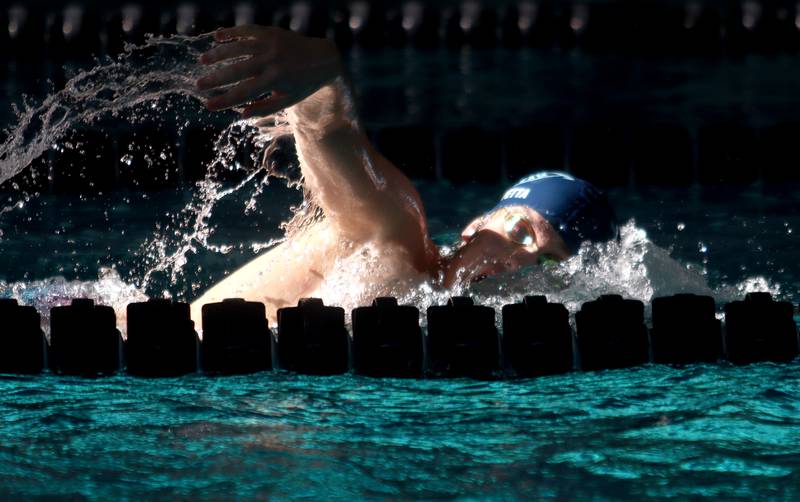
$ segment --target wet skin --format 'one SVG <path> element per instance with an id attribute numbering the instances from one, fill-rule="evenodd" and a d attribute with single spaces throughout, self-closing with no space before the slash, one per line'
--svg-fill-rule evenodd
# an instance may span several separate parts
<path id="1" fill-rule="evenodd" d="M 240 107 L 242 116 L 266 121 L 268 116 L 284 109 L 295 139 L 305 185 L 325 214 L 324 223 L 293 242 L 286 242 L 255 259 L 220 282 L 192 304 L 193 316 L 198 323 L 201 304 L 237 296 L 266 302 L 268 314 L 305 296 L 311 296 L 335 263 L 331 256 L 340 251 L 339 243 L 367 244 L 386 251 L 386 268 L 395 270 L 398 278 L 421 274 L 440 280 L 444 288 L 538 263 L 543 255 L 560 261 L 570 255 L 561 237 L 539 213 L 525 206 L 502 208 L 472 222 L 462 233 L 463 245 L 450 255 L 443 257 L 429 236 L 423 204 L 411 180 L 374 148 L 360 124 L 337 49 L 330 40 L 309 38 L 275 27 L 243 26 L 215 31 L 214 38 L 220 43 L 200 57 L 201 64 L 209 65 L 209 73 L 196 83 L 199 90 L 222 92 L 206 102 L 211 111 Z M 515 215 L 529 238 L 523 245 L 516 232 L 507 231 L 509 213 Z M 266 297 L 267 292 L 281 291 L 281 298 Z M 295 257 L 302 253 L 302 262 Z"/>
<path id="2" fill-rule="evenodd" d="M 448 287 L 459 281 L 476 281 L 488 276 L 517 270 L 524 267 L 538 264 L 544 258 L 560 261 L 569 257 L 570 253 L 563 239 L 547 220 L 538 212 L 526 206 L 512 206 L 505 208 L 501 208 L 474 220 L 463 230 L 461 235 L 463 244 L 445 265 L 444 285 Z M 506 223 L 510 216 L 520 216 L 520 225 L 525 227 L 525 234 L 531 236 L 531 242 L 527 245 L 517 241 L 514 237 L 517 232 L 509 234 Z"/>

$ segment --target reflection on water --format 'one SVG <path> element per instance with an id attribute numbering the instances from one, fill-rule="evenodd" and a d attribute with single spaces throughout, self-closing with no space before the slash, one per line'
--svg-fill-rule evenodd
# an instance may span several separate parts
<path id="1" fill-rule="evenodd" d="M 396 499 L 543 497 L 561 499 L 723 496 L 750 499 L 768 494 L 781 499 L 800 498 L 800 372 L 796 363 L 787 365 L 659 367 L 573 374 L 510 382 L 374 380 L 354 377 L 312 378 L 275 373 L 230 378 L 134 379 L 124 377 L 88 380 L 49 376 L 0 378 L 0 498 L 59 497 L 105 499 L 122 497 Z M 45 313 L 75 296 L 89 296 L 119 308 L 146 295 L 189 299 L 279 239 L 300 193 L 282 183 L 269 183 L 254 158 L 238 191 L 210 177 L 199 188 L 135 195 L 123 192 L 87 197 L 11 197 L 0 210 L 0 296 L 14 296 Z M 800 282 L 793 243 L 800 220 L 793 203 L 797 191 L 780 198 L 755 187 L 714 199 L 697 192 L 611 193 L 625 224 L 622 242 L 588 247 L 568 262 L 485 281 L 466 292 L 493 306 L 518 300 L 522 294 L 542 292 L 572 308 L 602 293 L 616 292 L 645 301 L 656 295 L 686 291 L 713 294 L 723 302 L 753 290 L 768 290 L 782 299 L 800 300 Z M 0 181 L 20 171 L 75 123 L 158 99 L 166 92 L 190 94 L 198 39 L 151 40 L 144 48 L 129 48 L 127 59 L 83 73 L 39 106 L 25 108 L 0 150 Z M 454 241 L 461 226 L 494 203 L 500 187 L 460 187 L 437 183 L 420 185 L 434 235 L 442 246 Z M 347 278 L 379 265 L 381 257 L 367 253 L 345 263 L 329 283 L 327 302 L 351 307 L 370 299 Z M 492 63 L 462 55 L 457 69 L 476 80 L 460 81 L 456 108 L 470 118 L 484 118 L 476 94 L 486 93 L 481 75 L 494 72 Z M 398 295 L 423 307 L 460 291 L 439 291 L 427 284 Z M 518 70 L 528 78 L 508 78 L 516 86 L 544 90 L 571 77 L 546 80 L 524 65 Z M 223 165 L 237 149 L 223 135 L 217 149 Z M 580 59 L 565 66 L 557 53 L 550 62 L 562 71 L 580 73 Z M 422 84 L 411 91 L 410 103 L 429 95 Z M 497 112 L 519 102 L 508 100 L 495 103 Z M 412 115 L 430 107 L 407 107 Z"/>
<path id="2" fill-rule="evenodd" d="M 533 496 L 550 499 L 684 498 L 702 496 L 797 499 L 800 485 L 800 366 L 794 365 L 762 364 L 740 368 L 721 365 L 701 365 L 678 369 L 660 366 L 566 375 L 508 382 L 480 382 L 465 380 L 379 380 L 356 377 L 308 377 L 269 373 L 230 378 L 132 379 L 125 377 L 80 380 L 60 377 L 0 378 L 0 411 L 4 418 L 0 431 L 0 497 L 65 496 L 96 499 L 176 496 L 207 499 L 226 498 L 425 499 L 460 497 L 514 499 Z"/>

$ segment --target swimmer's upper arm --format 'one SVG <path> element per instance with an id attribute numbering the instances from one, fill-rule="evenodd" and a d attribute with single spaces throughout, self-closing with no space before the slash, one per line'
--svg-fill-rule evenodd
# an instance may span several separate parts
<path id="1" fill-rule="evenodd" d="M 435 249 L 428 235 L 426 218 L 421 198 L 410 180 L 396 167 L 373 147 L 359 124 L 348 95 L 349 90 L 341 79 L 319 91 L 291 109 L 289 116 L 293 126 L 301 168 L 308 187 L 331 223 L 344 239 L 356 242 L 390 242 L 406 249 L 415 267 L 419 270 L 430 269 L 435 259 Z"/>

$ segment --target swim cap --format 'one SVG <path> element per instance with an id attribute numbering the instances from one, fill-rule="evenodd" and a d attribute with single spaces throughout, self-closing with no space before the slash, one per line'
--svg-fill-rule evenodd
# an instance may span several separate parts
<path id="1" fill-rule="evenodd" d="M 576 252 L 583 241 L 601 242 L 618 237 L 619 233 L 614 211 L 604 193 L 588 182 L 565 173 L 549 171 L 536 173 L 522 178 L 504 193 L 500 201 L 492 211 L 502 207 L 518 205 L 528 206 L 538 212 L 558 231 L 572 253 Z"/>

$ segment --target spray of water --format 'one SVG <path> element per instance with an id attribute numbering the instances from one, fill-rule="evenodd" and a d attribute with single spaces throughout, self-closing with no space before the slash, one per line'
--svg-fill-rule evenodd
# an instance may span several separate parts
<path id="1" fill-rule="evenodd" d="M 404 302 L 416 304 L 424 314 L 426 306 L 443 303 L 449 296 L 469 294 L 481 303 L 497 307 L 519 300 L 523 294 L 546 294 L 551 301 L 564 302 L 573 313 L 581 303 L 611 292 L 646 301 L 655 296 L 684 292 L 712 294 L 723 300 L 740 297 L 744 291 L 767 290 L 778 295 L 779 287 L 761 278 L 752 278 L 740 284 L 714 291 L 709 289 L 701 272 L 675 262 L 665 251 L 650 243 L 644 233 L 632 221 L 624 226 L 620 243 L 585 245 L 577 255 L 563 263 L 497 276 L 471 286 L 458 285 L 448 292 L 439 287 L 436 280 L 412 272 L 386 269 L 386 250 L 367 245 L 342 254 L 316 294 L 328 303 L 342 305 L 347 311 L 380 295 L 394 295 Z M 259 196 L 268 184 L 269 174 L 286 173 L 283 166 L 269 162 L 270 154 L 276 147 L 278 139 L 291 131 L 283 118 L 278 116 L 253 128 L 253 124 L 234 120 L 216 141 L 215 156 L 207 178 L 198 184 L 193 199 L 164 226 L 158 227 L 137 255 L 143 261 L 136 277 L 123 279 L 113 270 L 101 268 L 98 281 L 66 281 L 62 278 L 13 283 L 0 282 L 0 296 L 13 296 L 48 313 L 49 307 L 68 303 L 70 298 L 86 296 L 114 306 L 120 313 L 127 303 L 144 299 L 144 292 L 155 275 L 165 275 L 174 285 L 198 249 L 227 254 L 233 245 L 212 243 L 209 220 L 217 203 L 234 192 L 252 190 L 242 210 L 246 213 L 254 211 Z M 0 147 L 0 183 L 16 175 L 50 147 L 59 143 L 70 128 L 110 116 L 136 122 L 137 116 L 127 113 L 140 105 L 156 103 L 175 93 L 201 101 L 205 98 L 195 90 L 194 82 L 205 70 L 196 63 L 198 55 L 212 44 L 210 36 L 151 38 L 143 46 L 128 46 L 121 58 L 98 65 L 70 79 L 64 89 L 50 95 L 39 105 L 24 104 L 17 112 L 16 125 L 6 131 L 6 138 Z M 288 238 L 319 219 L 321 214 L 306 194 L 306 201 L 297 208 L 291 221 L 282 224 Z M 215 172 L 243 168 L 237 154 L 246 143 L 253 149 L 245 177 L 232 187 L 216 180 Z M 250 243 L 254 254 L 275 246 L 281 239 Z M 24 200 L 0 210 L 0 218 L 5 211 L 24 208 Z M 290 181 L 299 188 L 299 177 Z"/>
<path id="2" fill-rule="evenodd" d="M 70 78 L 62 90 L 52 93 L 39 104 L 33 104 L 27 99 L 14 109 L 17 121 L 5 131 L 5 139 L 0 146 L 0 184 L 13 178 L 49 149 L 81 149 L 83 145 L 72 144 L 64 138 L 76 127 L 111 118 L 134 124 L 150 121 L 167 122 L 164 113 L 177 114 L 187 111 L 184 126 L 198 118 L 198 108 L 183 110 L 172 107 L 169 100 L 181 95 L 199 103 L 207 97 L 196 90 L 195 81 L 208 70 L 197 63 L 198 56 L 213 44 L 212 36 L 195 36 L 151 37 L 141 46 L 127 45 L 123 54 L 116 59 L 97 63 L 92 69 L 81 72 Z M 165 225 L 158 225 L 152 236 L 135 254 L 141 265 L 135 268 L 136 276 L 122 278 L 112 269 L 100 269 L 98 281 L 66 281 L 62 278 L 20 283 L 0 283 L 0 295 L 16 297 L 45 311 L 53 306 L 68 303 L 70 297 L 90 296 L 123 309 L 126 301 L 143 299 L 155 275 L 165 274 L 172 283 L 182 274 L 189 256 L 200 248 L 216 253 L 229 253 L 232 245 L 211 243 L 209 239 L 214 232 L 208 223 L 216 203 L 245 188 L 253 190 L 244 207 L 244 213 L 255 211 L 258 196 L 268 184 L 270 170 L 276 167 L 269 157 L 278 145 L 274 140 L 288 133 L 285 120 L 279 115 L 254 126 L 250 122 L 234 120 L 216 138 L 214 147 L 215 157 L 209 163 L 205 179 L 198 183 L 191 201 Z M 219 181 L 219 174 L 235 170 L 247 171 L 242 180 L 233 187 Z M 0 208 L 0 217 L 8 211 L 22 210 L 34 195 L 24 193 L 19 200 Z M 273 247 L 282 239 L 272 239 L 266 242 L 253 242 L 250 247 L 256 252 Z M 276 168 L 271 174 L 286 178 L 291 186 L 298 186 L 299 179 L 288 179 L 287 171 Z M 249 151 L 250 155 L 243 159 L 241 151 Z M 129 156 L 123 155 L 120 162 L 126 162 Z"/>
<path id="3" fill-rule="evenodd" d="M 21 107 L 15 106 L 16 124 L 6 131 L 6 138 L 0 147 L 0 184 L 22 171 L 34 160 L 62 139 L 69 130 L 79 124 L 90 124 L 98 119 L 109 116 L 118 117 L 121 113 L 143 103 L 155 102 L 170 94 L 181 94 L 202 98 L 194 88 L 194 83 L 203 70 L 196 62 L 197 56 L 211 44 L 211 36 L 189 37 L 175 36 L 170 38 L 152 37 L 141 46 L 128 45 L 118 59 L 98 64 L 92 69 L 78 73 L 68 81 L 63 89 L 50 95 L 38 105 L 31 105 L 26 98 Z M 136 117 L 127 116 L 128 121 Z"/>
<path id="4" fill-rule="evenodd" d="M 386 268 L 385 251 L 375 249 L 369 245 L 340 260 L 331 275 L 327 277 L 319 292 L 324 300 L 345 307 L 346 312 L 357 306 L 369 304 L 374 297 L 384 295 L 397 296 L 400 302 L 417 305 L 424 319 L 426 307 L 445 304 L 450 296 L 464 295 L 471 296 L 477 303 L 494 307 L 498 313 L 503 305 L 520 301 L 524 295 L 545 295 L 549 301 L 563 303 L 572 314 L 578 311 L 582 303 L 593 300 L 604 294 L 616 294 L 648 303 L 652 298 L 682 293 L 710 295 L 723 302 L 741 299 L 746 292 L 767 291 L 778 297 L 781 292 L 780 285 L 761 277 L 751 277 L 739 283 L 711 289 L 701 268 L 694 265 L 684 265 L 670 257 L 668 252 L 652 243 L 644 231 L 632 220 L 622 226 L 620 242 L 584 243 L 578 254 L 563 262 L 528 268 L 491 277 L 472 284 L 458 284 L 448 290 L 439 287 L 436 280 L 406 270 L 402 275 L 408 279 L 397 281 L 397 272 Z"/>

